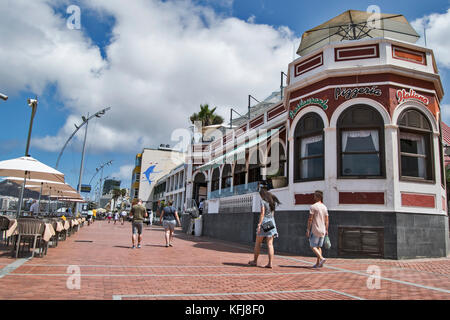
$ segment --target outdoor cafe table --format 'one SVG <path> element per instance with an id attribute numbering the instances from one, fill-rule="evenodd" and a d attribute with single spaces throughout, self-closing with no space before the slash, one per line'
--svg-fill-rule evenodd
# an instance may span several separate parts
<path id="1" fill-rule="evenodd" d="M 52 225 L 49 223 L 45 223 L 45 226 L 44 231 L 42 235 L 43 240 L 47 242 L 51 239 L 50 238 L 56 234 L 54 229 Z M 18 224 L 17 220 L 13 219 L 12 219 L 10 223 L 10 226 L 6 233 L 7 237 L 18 234 L 17 230 Z"/>

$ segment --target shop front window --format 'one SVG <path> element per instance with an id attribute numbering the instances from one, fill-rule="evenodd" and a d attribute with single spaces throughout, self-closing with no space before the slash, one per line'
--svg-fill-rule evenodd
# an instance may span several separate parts
<path id="1" fill-rule="evenodd" d="M 398 123 L 399 127 L 400 162 L 401 176 L 404 179 L 413 178 L 411 179 L 429 180 L 433 180 L 433 169 L 431 151 L 431 127 L 427 119 L 419 112 L 415 110 L 407 110 L 401 115 Z"/>
<path id="2" fill-rule="evenodd" d="M 222 176 L 222 190 L 226 188 L 230 188 L 231 187 L 232 179 L 231 164 L 226 164 L 223 169 Z"/>
<path id="3" fill-rule="evenodd" d="M 219 190 L 220 178 L 220 172 L 219 168 L 215 168 L 213 172 L 211 183 L 211 191 L 214 191 Z"/>
<path id="4" fill-rule="evenodd" d="M 344 176 L 350 176 L 354 175 L 363 176 L 367 175 L 372 176 L 377 176 L 381 175 L 378 131 L 374 130 L 360 131 L 346 131 L 342 132 L 342 171 Z"/>
<path id="5" fill-rule="evenodd" d="M 294 173 L 295 181 L 322 180 L 324 179 L 324 154 L 323 131 L 324 127 L 322 119 L 315 113 L 308 113 L 300 119 L 295 131 L 295 141 L 294 152 L 295 156 L 294 161 L 295 171 Z"/>
<path id="6" fill-rule="evenodd" d="M 338 177 L 371 178 L 384 177 L 384 124 L 380 114 L 374 109 L 368 106 L 362 105 L 357 105 L 347 109 L 340 117 L 338 121 L 338 142 L 339 156 Z"/>
<path id="7" fill-rule="evenodd" d="M 246 168 L 245 164 L 236 164 L 234 169 L 233 184 L 235 186 L 240 185 L 244 185 L 246 182 Z"/>

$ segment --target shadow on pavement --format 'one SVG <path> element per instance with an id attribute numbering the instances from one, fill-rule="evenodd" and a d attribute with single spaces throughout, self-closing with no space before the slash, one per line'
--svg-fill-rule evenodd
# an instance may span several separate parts
<path id="1" fill-rule="evenodd" d="M 236 263 L 228 262 L 224 262 L 223 265 L 229 266 L 242 267 L 246 267 L 253 268 L 256 266 L 252 266 L 247 263 Z"/>
<path id="2" fill-rule="evenodd" d="M 246 254 L 253 253 L 249 250 L 243 249 L 240 248 L 223 245 L 220 243 L 203 242 L 199 242 L 194 245 L 195 248 L 205 249 L 209 250 L 226 252 L 231 253 L 248 253 Z M 192 239 L 188 239 L 186 240 L 190 240 Z"/>
<path id="3" fill-rule="evenodd" d="M 311 266 L 305 266 L 289 265 L 279 265 L 279 267 L 286 268 L 293 268 L 308 269 L 313 269 L 311 264 Z"/>

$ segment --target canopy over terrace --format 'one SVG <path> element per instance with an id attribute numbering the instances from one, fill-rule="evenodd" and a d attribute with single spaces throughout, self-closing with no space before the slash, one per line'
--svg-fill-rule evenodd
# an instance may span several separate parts
<path id="1" fill-rule="evenodd" d="M 56 182 L 64 183 L 64 174 L 46 165 L 31 157 L 24 156 L 19 158 L 1 161 L 0 164 L 0 176 L 11 176 L 23 178 L 23 182 L 19 200 L 19 204 L 17 212 L 17 216 L 19 216 L 22 208 L 22 204 L 24 191 L 27 179 L 39 179 L 51 181 Z"/>
<path id="2" fill-rule="evenodd" d="M 388 14 L 353 10 L 349 10 L 336 17 L 316 27 L 305 32 L 302 36 L 302 40 L 299 48 L 296 54 L 303 56 L 330 43 L 348 40 L 357 40 L 365 38 L 390 38 L 411 43 L 415 43 L 420 37 L 403 15 L 397 14 Z"/>
<path id="3" fill-rule="evenodd" d="M 220 166 L 225 163 L 231 163 L 245 158 L 246 150 L 258 145 L 268 140 L 271 136 L 275 136 L 281 129 L 272 129 L 270 130 L 264 131 L 256 138 L 250 141 L 245 143 L 231 151 L 223 155 L 218 157 L 203 165 L 198 170 L 203 171 L 216 168 Z"/>
<path id="4" fill-rule="evenodd" d="M 0 175 L 5 177 L 9 176 L 16 177 L 31 179 L 37 179 L 55 182 L 65 183 L 64 174 L 54 169 L 31 157 L 21 157 L 15 159 L 0 161 Z"/>

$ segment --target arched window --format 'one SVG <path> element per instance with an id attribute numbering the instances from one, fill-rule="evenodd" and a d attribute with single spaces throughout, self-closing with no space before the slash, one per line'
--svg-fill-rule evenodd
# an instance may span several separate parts
<path id="1" fill-rule="evenodd" d="M 355 105 L 344 111 L 340 116 L 337 123 L 338 135 L 338 177 L 367 178 L 379 178 L 385 176 L 384 157 L 384 123 L 382 117 L 376 109 L 366 105 Z"/>
<path id="2" fill-rule="evenodd" d="M 219 190 L 220 178 L 220 172 L 219 168 L 215 168 L 213 171 L 211 182 L 211 191 L 214 191 Z"/>
<path id="3" fill-rule="evenodd" d="M 414 109 L 406 109 L 400 116 L 398 122 L 400 154 L 400 175 L 402 179 L 427 180 L 433 180 L 433 159 L 431 151 L 432 150 L 432 131 L 430 123 L 427 119 L 421 112 Z"/>
<path id="4" fill-rule="evenodd" d="M 294 179 L 296 182 L 314 180 L 324 180 L 324 152 L 323 133 L 324 125 L 322 119 L 317 113 L 312 112 L 303 116 L 298 123 L 295 130 L 294 137 Z"/>

